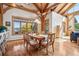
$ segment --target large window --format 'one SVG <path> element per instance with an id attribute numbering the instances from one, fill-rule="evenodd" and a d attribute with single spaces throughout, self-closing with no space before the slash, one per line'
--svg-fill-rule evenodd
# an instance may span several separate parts
<path id="1" fill-rule="evenodd" d="M 18 34 L 26 32 L 31 32 L 32 30 L 32 22 L 28 22 L 20 21 L 14 21 L 13 24 L 14 28 L 13 26 L 14 30 L 13 30 L 15 34 Z"/>
<path id="2" fill-rule="evenodd" d="M 12 26 L 12 33 L 15 34 L 22 34 L 26 32 L 37 32 L 37 25 L 34 21 L 33 19 L 27 19 L 26 17 L 26 19 L 22 17 L 13 16 L 12 19 L 12 23 L 13 21 Z"/>

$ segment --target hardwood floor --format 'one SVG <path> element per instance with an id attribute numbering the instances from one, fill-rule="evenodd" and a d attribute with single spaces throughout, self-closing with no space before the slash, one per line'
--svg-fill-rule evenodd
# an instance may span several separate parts
<path id="1" fill-rule="evenodd" d="M 52 50 L 52 46 L 49 47 L 49 51 L 48 56 L 79 56 L 79 48 L 76 43 L 72 42 L 71 43 L 69 39 L 63 39 L 59 38 L 55 40 L 55 47 L 54 45 L 55 49 L 54 53 Z M 16 40 L 12 41 L 7 42 L 6 46 L 7 44 L 6 49 L 6 54 L 4 55 L 9 56 L 28 56 L 29 54 L 27 52 L 25 47 L 23 43 L 24 43 L 23 40 L 17 40 L 18 41 L 16 41 Z M 45 49 L 43 49 L 39 51 L 32 51 L 32 56 L 45 56 L 46 54 Z"/>

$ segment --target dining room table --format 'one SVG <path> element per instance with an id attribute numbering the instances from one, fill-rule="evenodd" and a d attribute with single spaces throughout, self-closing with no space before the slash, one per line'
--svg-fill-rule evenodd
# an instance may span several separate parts
<path id="1" fill-rule="evenodd" d="M 34 33 L 28 35 L 32 37 L 30 38 L 33 38 L 38 41 L 39 45 L 39 49 L 41 46 L 41 44 L 43 40 L 47 39 L 47 35 L 42 34 L 38 34 L 38 35 Z"/>

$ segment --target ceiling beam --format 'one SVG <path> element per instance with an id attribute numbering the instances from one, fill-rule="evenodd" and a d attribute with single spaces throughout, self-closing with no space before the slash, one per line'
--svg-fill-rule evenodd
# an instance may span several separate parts
<path id="1" fill-rule="evenodd" d="M 64 15 L 64 16 L 73 15 L 79 15 L 79 11 L 76 11 L 71 13 L 65 14 Z"/>
<path id="2" fill-rule="evenodd" d="M 7 10 L 12 9 L 12 7 L 8 7 L 3 10 L 3 15 Z"/>
<path id="3" fill-rule="evenodd" d="M 37 13 L 38 11 L 33 10 L 26 8 L 22 6 L 20 6 L 16 4 L 16 6 L 15 7 L 10 4 L 4 4 L 7 5 L 9 7 L 20 9 L 26 11 L 32 12 L 33 13 Z"/>
<path id="4" fill-rule="evenodd" d="M 52 5 L 47 8 L 48 10 L 55 6 L 59 4 L 60 3 L 56 3 Z"/>
<path id="5" fill-rule="evenodd" d="M 37 3 L 33 3 L 33 4 L 38 10 L 39 11 L 41 12 L 42 11 L 38 5 Z"/>
<path id="6" fill-rule="evenodd" d="M 45 17 L 50 13 L 56 9 L 56 6 L 55 6 L 45 14 Z"/>
<path id="7" fill-rule="evenodd" d="M 65 3 L 58 12 L 59 13 L 64 7 L 65 9 L 65 6 L 69 3 Z"/>
<path id="8" fill-rule="evenodd" d="M 53 11 L 58 12 L 65 3 L 60 3 L 56 8 L 56 9 Z"/>
<path id="9" fill-rule="evenodd" d="M 69 8 L 72 4 L 73 3 L 68 3 L 65 7 L 65 8 L 64 8 L 58 13 L 61 14 L 68 9 L 67 8 Z"/>
<path id="10" fill-rule="evenodd" d="M 48 11 L 54 7 L 58 7 L 56 6 L 60 3 L 56 3 L 50 6 L 46 9 Z"/>
<path id="11" fill-rule="evenodd" d="M 32 9 L 30 9 L 21 5 L 17 5 L 17 4 L 15 5 L 21 9 L 28 11 L 35 13 L 37 13 L 37 11 Z"/>
<path id="12" fill-rule="evenodd" d="M 66 14 L 64 13 L 69 10 L 77 4 L 75 3 L 74 3 L 62 14 Z"/>
<path id="13" fill-rule="evenodd" d="M 76 3 L 73 3 L 70 5 L 62 12 L 61 13 L 63 16 L 65 13 L 65 12 L 72 8 L 74 6 L 75 6 Z M 64 9 L 64 8 L 63 7 L 63 9 Z"/>
<path id="14" fill-rule="evenodd" d="M 49 3 L 46 3 L 45 8 L 44 6 L 43 13 L 45 9 L 46 10 L 49 5 Z"/>

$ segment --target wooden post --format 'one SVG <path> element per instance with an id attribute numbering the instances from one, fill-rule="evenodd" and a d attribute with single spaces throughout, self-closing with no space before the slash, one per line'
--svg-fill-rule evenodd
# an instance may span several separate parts
<path id="1" fill-rule="evenodd" d="M 66 24 L 66 33 L 67 37 L 69 34 L 69 28 L 68 30 L 69 24 L 69 19 L 67 15 Z"/>
<path id="2" fill-rule="evenodd" d="M 69 35 L 68 29 L 69 23 L 67 18 L 67 20 L 67 35 Z"/>
<path id="3" fill-rule="evenodd" d="M 0 26 L 3 25 L 3 11 L 2 8 L 3 10 L 3 5 L 1 3 L 0 8 Z"/>
<path id="4" fill-rule="evenodd" d="M 41 31 L 44 32 L 45 32 L 45 16 L 43 14 L 41 17 Z"/>

